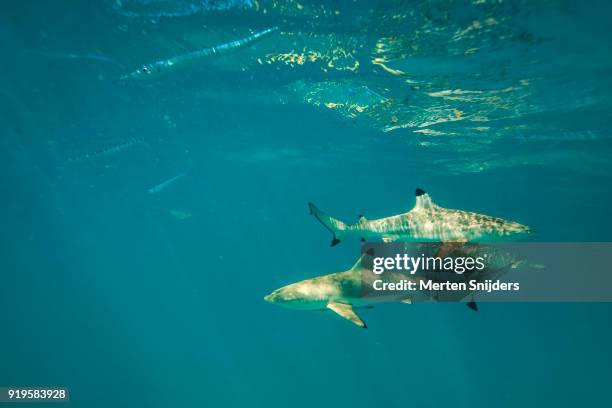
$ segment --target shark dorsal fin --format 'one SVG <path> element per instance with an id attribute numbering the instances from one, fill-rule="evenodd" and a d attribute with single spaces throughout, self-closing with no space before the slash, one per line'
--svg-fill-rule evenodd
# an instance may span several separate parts
<path id="1" fill-rule="evenodd" d="M 435 208 L 436 204 L 432 201 L 431 197 L 423 190 L 419 188 L 417 188 L 415 192 L 416 198 L 416 203 L 414 209 L 417 210 Z"/>
<path id="2" fill-rule="evenodd" d="M 361 255 L 361 256 L 355 263 L 351 268 L 350 271 L 354 271 L 362 269 L 362 268 L 367 269 L 369 268 L 368 265 L 371 265 L 373 256 L 374 256 L 374 250 L 371 248 Z M 364 267 L 364 263 L 365 261 L 365 265 Z"/>
<path id="3" fill-rule="evenodd" d="M 372 263 L 372 259 L 374 256 L 374 250 L 375 249 L 371 248 L 366 251 L 367 252 L 362 253 L 358 260 L 355 263 L 351 269 L 348 270 L 353 271 L 358 271 L 362 269 L 368 269 L 370 268 Z M 365 265 L 364 267 L 364 263 L 365 261 Z"/>

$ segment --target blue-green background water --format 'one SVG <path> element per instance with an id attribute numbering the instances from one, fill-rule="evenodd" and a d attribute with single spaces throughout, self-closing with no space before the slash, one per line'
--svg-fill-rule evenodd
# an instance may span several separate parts
<path id="1" fill-rule="evenodd" d="M 281 285 L 350 267 L 359 253 L 359 242 L 348 241 L 330 249 L 330 234 L 307 213 L 308 200 L 342 219 L 384 216 L 412 208 L 414 187 L 426 188 L 438 204 L 510 218 L 534 227 L 540 241 L 609 241 L 611 190 L 610 94 L 611 78 L 609 7 L 605 3 L 562 1 L 269 2 L 135 1 L 2 2 L 0 17 L 0 127 L 1 248 L 0 279 L 0 386 L 68 385 L 74 406 L 422 407 L 579 406 L 609 404 L 611 313 L 610 304 L 485 304 L 477 314 L 458 304 L 385 305 L 359 312 L 370 328 L 363 331 L 329 313 L 289 311 L 263 302 L 263 296 Z M 146 63 L 242 38 L 273 25 L 280 30 L 256 43 L 151 81 L 121 81 L 117 78 Z M 280 54 L 336 55 L 301 64 L 281 62 Z M 186 175 L 155 195 L 148 189 L 182 172 Z"/>

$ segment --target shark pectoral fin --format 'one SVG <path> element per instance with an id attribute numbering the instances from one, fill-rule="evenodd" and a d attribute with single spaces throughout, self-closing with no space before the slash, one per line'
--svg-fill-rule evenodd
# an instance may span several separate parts
<path id="1" fill-rule="evenodd" d="M 358 326 L 362 328 L 367 328 L 366 324 L 360 319 L 354 311 L 352 305 L 332 302 L 327 304 L 327 307 L 342 317 L 348 320 Z"/>

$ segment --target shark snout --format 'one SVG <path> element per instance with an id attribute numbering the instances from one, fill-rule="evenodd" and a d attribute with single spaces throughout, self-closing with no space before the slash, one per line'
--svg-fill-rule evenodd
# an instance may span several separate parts
<path id="1" fill-rule="evenodd" d="M 303 298 L 299 292 L 296 292 L 294 285 L 289 285 L 275 290 L 263 298 L 265 301 L 279 305 L 286 306 L 292 305 L 300 302 Z"/>
<path id="2" fill-rule="evenodd" d="M 291 296 L 288 296 L 286 292 L 281 288 L 282 289 L 277 289 L 272 292 L 266 296 L 265 295 L 264 300 L 271 303 L 280 304 L 282 305 L 291 300 Z"/>
<path id="3" fill-rule="evenodd" d="M 274 291 L 269 294 L 265 296 L 264 295 L 264 300 L 268 302 L 274 302 L 277 296 L 277 292 L 275 291 Z"/>

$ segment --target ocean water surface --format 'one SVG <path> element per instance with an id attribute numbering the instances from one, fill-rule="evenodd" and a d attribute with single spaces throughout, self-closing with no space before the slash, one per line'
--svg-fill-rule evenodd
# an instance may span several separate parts
<path id="1" fill-rule="evenodd" d="M 381 217 L 412 209 L 415 187 L 424 188 L 438 204 L 507 218 L 534 227 L 536 241 L 611 241 L 612 147 L 610 124 L 612 77 L 610 6 L 605 2 L 491 0 L 335 1 L 72 0 L 4 2 L 0 7 L 0 87 L 1 289 L 0 386 L 68 386 L 73 407 L 174 407 L 478 407 L 607 406 L 611 400 L 607 387 L 612 374 L 612 307 L 605 303 L 482 304 L 477 314 L 460 304 L 386 304 L 358 312 L 370 327 L 363 331 L 329 312 L 295 312 L 266 303 L 262 297 L 284 284 L 349 268 L 359 254 L 359 242 L 350 240 L 332 248 L 330 235 L 308 212 L 307 201 L 345 220 Z M 202 49 L 211 55 L 162 68 L 159 75 L 121 79 L 147 65 Z M 271 27 L 275 30 L 257 39 L 248 38 Z"/>

